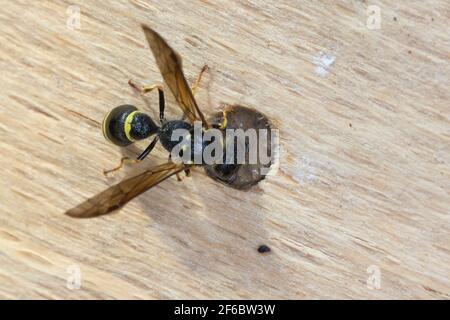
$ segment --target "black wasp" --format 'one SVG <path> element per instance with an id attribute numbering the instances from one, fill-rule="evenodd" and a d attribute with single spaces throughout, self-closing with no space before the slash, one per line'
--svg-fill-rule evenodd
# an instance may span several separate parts
<path id="1" fill-rule="evenodd" d="M 102 130 L 105 137 L 114 144 L 121 146 L 129 145 L 135 141 L 144 139 L 154 136 L 153 140 L 135 161 L 141 161 L 150 153 L 159 140 L 165 149 L 170 152 L 177 142 L 171 140 L 172 134 L 175 129 L 185 129 L 190 132 L 195 121 L 201 121 L 203 128 L 207 130 L 212 127 L 222 129 L 226 127 L 227 116 L 224 110 L 222 121 L 211 126 L 205 119 L 194 98 L 194 92 L 207 66 L 203 68 L 191 90 L 183 74 L 181 57 L 172 49 L 160 35 L 147 26 L 142 25 L 144 33 L 155 58 L 157 64 L 165 82 L 175 97 L 184 114 L 183 120 L 166 120 L 164 115 L 165 103 L 164 91 L 162 85 L 156 85 L 139 87 L 130 81 L 131 85 L 144 94 L 157 88 L 159 95 L 159 126 L 146 114 L 137 110 L 136 106 L 128 105 L 123 105 L 115 108 L 106 115 L 102 125 Z M 119 208 L 135 197 L 170 177 L 183 171 L 187 173 L 194 164 L 190 162 L 186 163 L 174 163 L 169 158 L 168 162 L 145 171 L 137 176 L 124 180 L 69 210 L 65 213 L 73 217 L 86 218 L 105 214 Z M 237 170 L 237 165 L 231 164 L 218 164 L 216 172 L 223 176 L 230 175 Z M 123 158 L 120 168 L 127 159 Z"/>

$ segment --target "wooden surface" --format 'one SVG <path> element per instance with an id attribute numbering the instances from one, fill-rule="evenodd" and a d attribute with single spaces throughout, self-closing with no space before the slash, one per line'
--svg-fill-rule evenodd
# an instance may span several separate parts
<path id="1" fill-rule="evenodd" d="M 447 0 L 409 1 L 275 1 L 82 1 L 4 1 L 0 13 L 0 64 L 1 76 L 0 143 L 2 172 L 0 182 L 0 298 L 361 298 L 450 298 L 450 106 L 450 40 L 450 6 Z M 143 22 L 158 30 L 183 57 L 186 77 L 192 82 L 204 63 L 210 65 L 196 98 L 207 114 L 220 110 L 220 103 L 236 103 L 260 109 L 280 128 L 282 149 L 279 172 L 248 192 L 232 190 L 208 178 L 200 168 L 180 184 L 174 177 L 136 199 L 116 214 L 89 220 L 75 220 L 63 215 L 64 211 L 124 178 L 165 160 L 167 155 L 160 145 L 145 163 L 105 178 L 101 170 L 115 166 L 122 155 L 136 156 L 146 143 L 124 150 L 105 142 L 99 126 L 105 113 L 115 106 L 129 102 L 157 116 L 157 94 L 141 99 L 126 83 L 131 78 L 143 84 L 162 80 L 138 24 Z M 380 6 L 381 28 L 372 30 L 366 25 L 369 4 Z M 72 30 L 67 26 L 71 3 L 81 8 L 81 26 Z M 72 271 L 79 267 L 82 287 L 70 290 Z M 170 118 L 181 116 L 172 99 L 168 106 Z M 256 250 L 261 243 L 270 246 L 273 252 L 261 256 Z M 369 284 L 379 274 L 380 286 Z"/>

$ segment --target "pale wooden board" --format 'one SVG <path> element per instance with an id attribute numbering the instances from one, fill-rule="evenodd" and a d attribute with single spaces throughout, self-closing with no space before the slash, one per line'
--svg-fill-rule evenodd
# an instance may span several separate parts
<path id="1" fill-rule="evenodd" d="M 450 298 L 450 124 L 450 26 L 450 3 L 445 0 L 411 1 L 251 1 L 81 1 L 81 30 L 67 28 L 67 8 L 73 1 L 3 1 L 0 13 L 0 64 L 1 75 L 0 144 L 2 173 L 0 177 L 0 298 L 435 298 Z M 132 202 L 116 214 L 91 220 L 73 220 L 63 215 L 64 211 L 127 176 L 166 160 L 167 154 L 159 145 L 151 158 L 137 168 L 130 168 L 106 179 L 101 170 L 115 166 L 122 155 L 136 156 L 146 143 L 124 150 L 105 142 L 99 126 L 105 113 L 118 104 L 131 103 L 157 116 L 157 94 L 141 99 L 127 84 L 129 77 L 143 84 L 162 80 L 138 24 L 144 22 L 159 31 L 182 56 L 188 81 L 193 81 L 204 62 L 211 66 L 196 97 L 207 114 L 220 110 L 220 103 L 238 103 L 260 109 L 279 127 L 283 149 L 278 173 L 247 193 L 233 190 L 214 182 L 198 169 L 180 184 L 174 177 Z M 380 5 L 381 30 L 369 30 L 366 25 L 368 4 Z M 68 267 L 75 265 L 81 268 L 81 290 L 67 289 Z M 366 284 L 370 265 L 381 269 L 381 288 L 372 290 Z M 315 64 L 322 54 L 328 54 L 329 68 L 320 76 Z M 264 243 L 273 248 L 270 254 L 260 255 L 255 248 Z M 172 101 L 168 113 L 173 119 L 181 114 Z"/>

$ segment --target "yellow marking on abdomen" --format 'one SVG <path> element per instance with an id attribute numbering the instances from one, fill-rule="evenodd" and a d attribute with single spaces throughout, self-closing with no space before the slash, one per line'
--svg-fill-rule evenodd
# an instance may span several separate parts
<path id="1" fill-rule="evenodd" d="M 102 123 L 102 132 L 104 136 L 107 141 L 112 142 L 110 139 L 107 135 L 106 130 L 106 121 L 112 110 L 110 110 L 105 116 Z"/>
<path id="2" fill-rule="evenodd" d="M 127 116 L 125 120 L 124 127 L 125 134 L 128 140 L 132 142 L 136 141 L 132 138 L 130 134 L 131 130 L 131 125 L 133 118 L 137 111 L 133 111 Z"/>

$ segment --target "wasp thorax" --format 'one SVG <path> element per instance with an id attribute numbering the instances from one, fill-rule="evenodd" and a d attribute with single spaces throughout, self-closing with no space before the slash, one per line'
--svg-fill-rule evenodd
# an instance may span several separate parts
<path id="1" fill-rule="evenodd" d="M 106 139 L 119 146 L 125 146 L 130 144 L 137 140 L 141 140 L 157 133 L 159 128 L 147 114 L 138 111 L 136 107 L 132 105 L 121 105 L 111 110 L 105 117 L 102 126 L 103 133 Z"/>
<path id="2" fill-rule="evenodd" d="M 184 140 L 187 139 L 191 129 L 192 129 L 192 125 L 184 121 L 180 120 L 176 120 L 172 121 L 165 121 L 160 129 L 159 135 L 160 141 L 164 148 L 170 152 L 171 152 L 174 147 Z"/>

